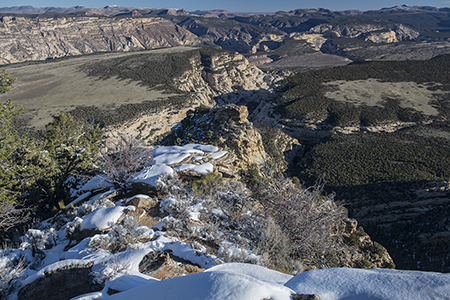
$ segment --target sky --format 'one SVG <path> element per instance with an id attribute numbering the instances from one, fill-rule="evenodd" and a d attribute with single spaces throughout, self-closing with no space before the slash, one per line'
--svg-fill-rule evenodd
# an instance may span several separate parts
<path id="1" fill-rule="evenodd" d="M 343 0 L 339 1 L 333 0 L 305 0 L 301 1 L 289 0 L 229 0 L 225 1 L 211 0 L 108 0 L 19 0 L 12 1 L 8 0 L 0 0 L 0 7 L 21 6 L 30 5 L 36 7 L 48 7 L 52 6 L 59 7 L 70 7 L 80 5 L 90 8 L 95 7 L 103 7 L 107 5 L 115 5 L 133 7 L 166 8 L 183 8 L 188 11 L 201 10 L 223 9 L 238 12 L 266 12 L 287 11 L 300 8 L 316 8 L 321 7 L 336 11 L 341 10 L 356 9 L 365 11 L 406 4 L 413 6 L 417 5 L 422 6 L 450 7 L 450 0 L 424 0 L 404 2 L 404 0 L 381 0 L 377 1 Z"/>

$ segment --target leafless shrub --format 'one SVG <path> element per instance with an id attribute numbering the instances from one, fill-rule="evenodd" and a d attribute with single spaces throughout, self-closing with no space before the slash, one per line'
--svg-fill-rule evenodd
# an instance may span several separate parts
<path id="1" fill-rule="evenodd" d="M 191 219 L 190 209 L 191 205 L 194 205 L 195 201 L 186 181 L 182 180 L 176 173 L 172 176 L 164 176 L 159 180 L 158 187 L 160 193 L 165 195 L 165 198 L 160 202 L 161 210 L 169 214 L 168 216 L 163 219 L 166 229 L 176 236 L 181 237 L 189 235 L 188 225 Z"/>
<path id="2" fill-rule="evenodd" d="M 143 146 L 141 141 L 129 135 L 127 136 L 120 136 L 117 143 L 113 146 L 102 150 L 102 172 L 109 177 L 117 189 L 121 189 L 123 193 L 127 193 L 127 186 L 128 180 L 132 175 L 143 167 L 145 163 L 152 159 L 152 156 L 147 148 Z"/>
<path id="3" fill-rule="evenodd" d="M 336 256 L 338 250 L 342 244 L 342 238 L 338 235 L 334 234 L 333 230 L 336 226 L 345 216 L 342 206 L 338 204 L 334 201 L 334 195 L 323 196 L 324 181 L 319 181 L 313 186 L 307 189 L 301 189 L 289 179 L 283 176 L 273 168 L 265 168 L 265 173 L 263 179 L 265 188 L 267 207 L 274 219 L 276 223 L 289 238 L 291 242 L 294 246 L 293 255 L 301 259 L 308 264 L 315 265 L 322 268 L 333 266 L 333 260 Z"/>
<path id="4" fill-rule="evenodd" d="M 30 220 L 32 209 L 31 207 L 26 208 L 22 208 L 19 206 L 9 202 L 5 201 L 0 204 L 0 232 L 4 232 L 20 224 L 25 223 Z"/>
<path id="5" fill-rule="evenodd" d="M 26 261 L 25 257 L 19 258 L 21 259 L 8 260 L 6 264 L 0 269 L 0 298 L 5 299 L 14 289 L 18 287 L 19 283 L 17 279 L 22 276 L 26 268 Z"/>
<path id="6" fill-rule="evenodd" d="M 201 212 L 202 220 L 210 224 L 216 224 L 219 230 L 223 231 L 226 235 L 228 240 L 245 248 L 249 247 L 252 248 L 259 242 L 260 236 L 260 231 L 265 221 L 262 217 L 258 204 L 250 198 L 247 190 L 241 182 L 231 182 L 223 180 L 214 186 L 206 184 L 207 189 L 204 193 L 196 196 L 203 201 L 203 208 Z"/>
<path id="7" fill-rule="evenodd" d="M 271 216 L 268 216 L 264 227 L 262 231 L 261 240 L 255 252 L 262 257 L 260 259 L 260 264 L 273 269 L 288 273 L 296 273 L 304 271 L 304 267 L 300 258 L 296 258 L 293 254 L 295 250 L 295 245 L 291 243 L 289 238 L 275 222 Z"/>
<path id="8" fill-rule="evenodd" d="M 127 274 L 131 263 L 129 260 L 125 259 L 120 259 L 118 254 L 117 254 L 113 256 L 113 257 L 103 264 L 103 267 L 101 271 L 97 273 L 94 273 L 96 281 L 100 283 L 105 282 L 112 279 L 117 275 L 120 273 L 125 274 Z"/>
<path id="9" fill-rule="evenodd" d="M 94 252 L 100 249 L 108 250 L 108 248 L 111 242 L 111 235 L 107 234 L 102 234 L 104 235 L 96 235 L 93 237 L 92 237 L 87 246 L 88 249 L 90 249 L 90 251 Z"/>
<path id="10" fill-rule="evenodd" d="M 116 253 L 125 250 L 128 244 L 133 244 L 137 242 L 140 233 L 137 229 L 139 225 L 137 221 L 136 222 L 132 216 L 126 216 L 120 224 L 115 224 L 112 229 L 111 234 L 111 240 L 108 248 L 112 253 Z"/>

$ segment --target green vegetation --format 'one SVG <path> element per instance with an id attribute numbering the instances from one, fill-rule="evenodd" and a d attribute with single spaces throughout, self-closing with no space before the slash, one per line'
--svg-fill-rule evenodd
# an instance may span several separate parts
<path id="1" fill-rule="evenodd" d="M 70 186 L 69 178 L 75 175 L 79 175 L 96 168 L 96 159 L 98 151 L 98 144 L 103 132 L 97 127 L 86 128 L 82 123 L 74 121 L 72 117 L 64 113 L 54 116 L 54 121 L 48 124 L 42 134 L 41 141 L 19 134 L 13 125 L 13 117 L 22 114 L 24 109 L 14 106 L 10 100 L 0 105 L 0 208 L 10 205 L 30 206 L 36 203 L 47 212 L 50 207 L 63 207 L 64 203 L 58 203 L 67 197 Z M 0 83 L 0 94 L 11 89 L 14 78 L 3 72 Z M 9 216 L 1 208 L 0 215 L 0 230 L 4 228 L 3 223 Z"/>
<path id="2" fill-rule="evenodd" d="M 313 178 L 319 178 L 324 173 L 330 186 L 350 186 L 386 182 L 391 182 L 450 179 L 450 163 L 449 140 L 444 138 L 419 135 L 411 131 L 401 131 L 394 133 L 363 133 L 348 135 L 335 135 L 327 141 L 315 147 L 313 151 L 314 161 L 305 169 L 305 174 Z"/>
<path id="3" fill-rule="evenodd" d="M 174 108 L 178 109 L 184 106 L 190 105 L 191 97 L 185 92 L 178 89 L 176 85 L 175 79 L 180 77 L 186 72 L 193 68 L 192 61 L 202 61 L 207 64 L 206 60 L 211 57 L 230 52 L 225 50 L 208 47 L 204 47 L 198 49 L 187 51 L 172 53 L 152 53 L 140 54 L 103 60 L 83 65 L 81 69 L 89 75 L 97 78 L 103 80 L 114 77 L 124 80 L 137 81 L 150 89 L 162 90 L 166 93 L 176 93 L 177 95 L 158 100 L 146 101 L 139 103 L 123 104 L 113 109 L 106 109 L 93 106 L 78 106 L 73 110 L 69 112 L 76 120 L 104 126 L 120 124 L 140 116 L 142 113 L 151 113 L 163 108 Z M 210 108 L 205 106 L 201 106 L 192 111 L 194 113 L 205 110 Z"/>
<path id="4" fill-rule="evenodd" d="M 278 111 L 290 117 L 303 121 L 308 120 L 317 121 L 326 119 L 326 123 L 336 126 L 367 125 L 376 125 L 388 121 L 425 121 L 426 117 L 413 109 L 402 107 L 397 99 L 386 98 L 383 107 L 363 105 L 357 106 L 351 103 L 338 101 L 325 97 L 325 83 L 340 80 L 354 81 L 359 80 L 366 80 L 372 78 L 378 79 L 384 82 L 414 82 L 420 84 L 428 84 L 428 90 L 439 89 L 445 91 L 450 91 L 450 75 L 447 71 L 450 67 L 450 55 L 443 55 L 430 60 L 422 61 L 394 61 L 384 62 L 376 61 L 372 62 L 354 63 L 350 65 L 320 70 L 310 71 L 288 78 L 281 89 L 282 95 L 278 100 Z M 444 95 L 432 102 L 440 114 L 438 118 L 447 120 L 449 113 L 447 106 L 448 97 Z"/>
<path id="5" fill-rule="evenodd" d="M 32 185 L 34 176 L 39 172 L 34 165 L 35 161 L 40 161 L 34 140 L 25 137 L 21 137 L 12 126 L 14 116 L 20 114 L 23 110 L 11 104 L 10 100 L 0 106 L 0 195 L 0 206 L 8 202 L 13 204 L 17 203 L 17 197 L 20 193 L 20 191 Z M 6 90 L 9 86 L 2 86 L 2 90 Z"/>
<path id="6" fill-rule="evenodd" d="M 221 185 L 223 181 L 222 175 L 221 173 L 213 172 L 202 176 L 200 179 L 192 181 L 190 184 L 193 192 L 195 195 L 200 196 L 206 193 L 210 194 L 215 190 L 217 186 Z"/>
<path id="7" fill-rule="evenodd" d="M 99 127 L 85 127 L 82 123 L 74 121 L 72 117 L 65 113 L 61 113 L 54 117 L 54 121 L 48 124 L 45 129 L 44 136 L 45 141 L 42 146 L 43 150 L 49 162 L 49 166 L 45 171 L 45 177 L 39 178 L 37 183 L 45 193 L 52 205 L 59 200 L 68 196 L 68 189 L 67 180 L 74 175 L 80 175 L 97 168 L 97 157 L 99 149 L 99 142 L 103 134 Z"/>
<path id="8" fill-rule="evenodd" d="M 173 85 L 173 80 L 192 68 L 189 60 L 199 51 L 188 51 L 190 52 L 177 53 L 170 55 L 159 56 L 144 54 L 136 55 L 129 57 L 124 57 L 95 63 L 83 66 L 89 75 L 103 79 L 107 79 L 113 77 L 117 77 L 124 80 L 129 79 L 136 81 L 140 81 L 142 84 L 151 88 L 168 89 L 179 92 Z"/>
<path id="9" fill-rule="evenodd" d="M 366 235 L 366 234 L 363 227 L 361 226 L 359 226 L 356 232 L 352 233 L 348 238 L 348 239 L 347 243 L 351 246 L 356 247 L 358 247 L 360 243 L 360 238 Z M 378 242 L 377 244 L 379 245 Z"/>
<path id="10" fill-rule="evenodd" d="M 292 142 L 290 137 L 286 134 L 282 132 L 280 128 L 260 127 L 256 128 L 261 135 L 262 141 L 266 152 L 272 159 L 275 163 L 283 169 L 287 168 L 287 163 L 285 159 L 285 155 L 284 151 L 288 148 L 289 144 Z"/>
<path id="11" fill-rule="evenodd" d="M 192 60 L 198 60 L 225 52 L 223 49 L 205 48 L 167 54 L 156 54 L 154 53 L 140 54 L 100 61 L 84 65 L 82 68 L 90 76 L 96 77 L 104 80 L 113 77 L 117 77 L 123 80 L 139 81 L 141 84 L 150 88 L 179 93 L 183 94 L 184 92 L 178 89 L 175 85 L 174 79 L 178 78 L 193 68 Z"/>
<path id="12" fill-rule="evenodd" d="M 170 107 L 177 109 L 190 103 L 190 97 L 187 95 L 181 95 L 179 96 L 173 96 L 166 99 L 155 101 L 146 101 L 141 103 L 123 104 L 113 110 L 104 109 L 94 106 L 78 106 L 73 110 L 68 112 L 74 119 L 81 122 L 85 122 L 89 124 L 95 124 L 101 127 L 122 124 L 128 121 L 136 118 L 140 116 L 144 113 L 153 113 L 161 109 Z"/>

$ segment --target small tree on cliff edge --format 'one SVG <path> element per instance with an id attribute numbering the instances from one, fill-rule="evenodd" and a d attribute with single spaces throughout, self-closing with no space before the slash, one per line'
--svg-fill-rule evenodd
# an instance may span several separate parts
<path id="1" fill-rule="evenodd" d="M 99 149 L 99 142 L 104 132 L 98 126 L 94 127 L 86 127 L 83 123 L 75 121 L 69 114 L 60 111 L 59 115 L 53 116 L 53 121 L 46 125 L 44 135 L 45 141 L 43 147 L 48 154 L 52 163 L 52 167 L 48 169 L 47 177 L 41 178 L 39 183 L 46 195 L 51 201 L 53 206 L 58 201 L 68 196 L 66 182 L 71 176 L 88 172 L 97 168 L 97 160 Z"/>
<path id="2" fill-rule="evenodd" d="M 17 198 L 21 191 L 30 183 L 33 176 L 37 170 L 34 166 L 28 164 L 28 160 L 32 159 L 36 152 L 35 144 L 33 140 L 28 138 L 22 137 L 12 128 L 13 118 L 24 110 L 11 104 L 11 100 L 9 100 L 0 105 L 0 231 L 6 230 L 15 225 L 26 220 L 29 215 L 29 210 L 17 206 L 18 203 Z M 15 78 L 8 74 L 3 70 L 0 74 L 0 94 L 10 91 Z"/>

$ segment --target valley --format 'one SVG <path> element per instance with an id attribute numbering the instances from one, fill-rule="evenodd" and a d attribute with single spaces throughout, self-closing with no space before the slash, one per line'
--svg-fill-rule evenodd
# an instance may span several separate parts
<path id="1" fill-rule="evenodd" d="M 10 97 L 13 104 L 23 106 L 27 111 L 16 118 L 14 125 L 20 131 L 38 137 L 62 110 L 79 123 L 103 129 L 102 146 L 117 149 L 125 136 L 131 136 L 153 151 L 168 151 L 167 157 L 184 157 L 169 166 L 175 170 L 180 182 L 167 181 L 161 185 L 135 182 L 124 192 L 115 186 L 109 197 L 104 189 L 76 190 L 76 195 L 61 201 L 58 228 L 77 225 L 75 215 L 84 217 L 84 210 L 97 205 L 122 205 L 132 193 L 142 193 L 152 198 L 152 207 L 138 207 L 140 224 L 177 237 L 176 243 L 196 244 L 208 260 L 252 261 L 255 252 L 280 271 L 295 272 L 326 267 L 391 268 L 450 273 L 450 72 L 450 36 L 448 32 L 448 8 L 398 6 L 377 11 L 347 13 L 320 9 L 302 9 L 271 14 L 216 14 L 205 16 L 184 11 L 112 7 L 94 10 L 86 8 L 32 15 L 0 10 L 0 62 L 7 73 L 16 77 L 12 92 L 0 94 L 0 102 L 5 103 Z M 293 211 L 280 195 L 293 198 L 310 190 L 317 204 L 332 199 L 346 208 L 337 214 L 327 233 L 335 243 L 332 247 L 298 254 L 295 261 L 271 253 L 259 253 L 258 234 L 267 223 L 259 223 L 277 208 L 276 198 L 285 211 Z M 222 188 L 239 189 L 230 199 L 239 204 L 232 206 L 221 197 Z M 250 251 L 233 257 L 234 246 Z M 148 243 L 165 238 L 164 233 L 154 234 Z M 211 203 L 220 198 L 222 213 Z M 89 173 L 85 179 L 101 173 L 98 169 Z M 212 234 L 215 227 L 225 240 Z M 248 221 L 243 207 L 254 217 Z M 89 232 L 77 241 L 95 236 Z M 281 195 L 271 191 L 271 187 L 279 188 Z M 207 214 L 197 209 L 204 204 Z M 72 237 L 60 241 L 72 244 Z M 294 213 L 289 219 L 300 221 Z M 267 171 L 267 163 L 276 171 Z M 285 190 L 275 184 L 284 183 Z"/>

